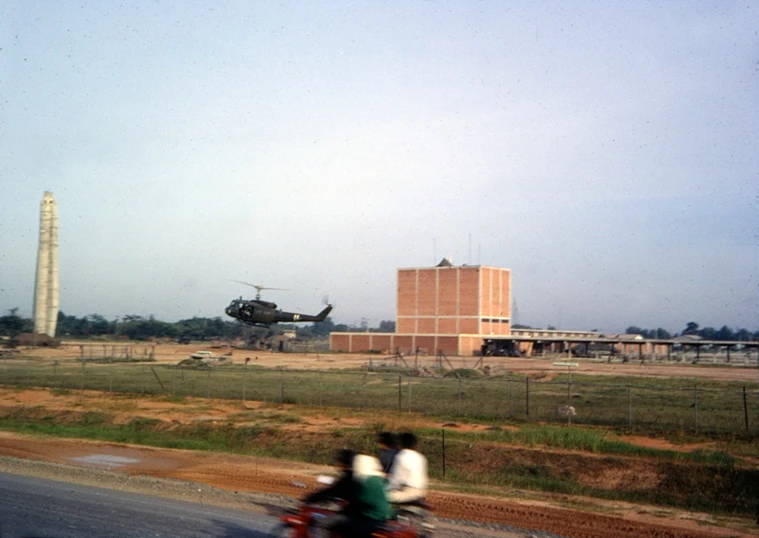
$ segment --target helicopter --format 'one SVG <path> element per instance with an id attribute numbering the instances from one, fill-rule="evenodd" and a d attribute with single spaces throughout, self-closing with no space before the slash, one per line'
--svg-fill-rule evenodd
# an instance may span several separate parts
<path id="1" fill-rule="evenodd" d="M 276 303 L 261 300 L 261 290 L 282 290 L 282 288 L 271 288 L 239 281 L 234 281 L 255 288 L 257 292 L 254 300 L 246 300 L 241 297 L 237 299 L 233 299 L 225 310 L 227 315 L 251 326 L 267 328 L 276 323 L 283 322 L 319 322 L 324 321 L 333 308 L 329 303 L 319 314 L 310 315 L 283 311 L 278 309 Z"/>

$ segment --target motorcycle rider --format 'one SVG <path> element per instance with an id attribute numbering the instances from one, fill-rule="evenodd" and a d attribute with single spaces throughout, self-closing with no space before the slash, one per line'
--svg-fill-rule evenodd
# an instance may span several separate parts
<path id="1" fill-rule="evenodd" d="M 383 470 L 386 475 L 390 474 L 394 460 L 398 452 L 394 434 L 385 430 L 377 434 L 377 442 L 379 449 L 379 459 Z"/>
<path id="2" fill-rule="evenodd" d="M 390 517 L 391 511 L 385 492 L 382 468 L 377 458 L 361 454 L 357 455 L 352 450 L 344 449 L 338 453 L 338 466 L 341 470 L 341 476 L 335 483 L 304 498 L 305 503 L 313 504 L 333 498 L 343 499 L 346 503 L 338 516 L 325 522 L 324 526 L 333 536 L 371 538 L 372 532 Z"/>
<path id="3" fill-rule="evenodd" d="M 398 441 L 400 450 L 395 457 L 390 474 L 388 475 L 387 490 L 387 496 L 391 503 L 400 504 L 419 502 L 423 501 L 428 487 L 428 468 L 427 459 L 420 453 L 416 449 L 418 442 L 417 438 L 413 433 L 406 432 L 399 434 Z"/>
<path id="4" fill-rule="evenodd" d="M 340 476 L 330 485 L 303 498 L 302 502 L 309 504 L 314 504 L 326 501 L 334 498 L 343 499 L 355 498 L 358 493 L 358 487 L 356 483 L 353 479 L 353 461 L 356 455 L 354 451 L 349 449 L 341 449 L 336 456 L 336 466 L 340 472 Z"/>

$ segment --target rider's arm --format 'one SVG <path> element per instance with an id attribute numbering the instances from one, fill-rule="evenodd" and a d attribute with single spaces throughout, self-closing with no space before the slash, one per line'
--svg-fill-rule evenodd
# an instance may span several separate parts
<path id="1" fill-rule="evenodd" d="M 313 504 L 325 501 L 334 498 L 346 499 L 350 494 L 350 489 L 352 478 L 353 477 L 349 474 L 344 473 L 337 481 L 330 486 L 306 496 L 302 501 L 308 504 Z"/>

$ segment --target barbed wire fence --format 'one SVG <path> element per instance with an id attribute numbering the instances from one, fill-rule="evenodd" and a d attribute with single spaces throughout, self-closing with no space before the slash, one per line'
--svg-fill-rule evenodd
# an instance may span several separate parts
<path id="1" fill-rule="evenodd" d="M 161 395 L 171 398 L 195 397 L 268 402 L 282 406 L 296 404 L 317 407 L 344 407 L 405 414 L 414 413 L 450 418 L 527 423 L 572 424 L 647 430 L 746 435 L 759 435 L 759 370 L 756 383 L 730 384 L 723 387 L 681 379 L 661 381 L 641 377 L 625 383 L 607 383 L 558 377 L 548 380 L 513 372 L 469 378 L 459 376 L 413 375 L 401 370 L 352 372 L 281 369 L 270 369 L 242 364 L 213 367 L 186 367 L 148 362 L 121 363 L 112 356 L 104 358 L 85 358 L 75 361 L 45 361 L 29 359 L 0 359 L 0 387 L 45 387 L 60 391 L 85 390 L 142 395 Z"/>

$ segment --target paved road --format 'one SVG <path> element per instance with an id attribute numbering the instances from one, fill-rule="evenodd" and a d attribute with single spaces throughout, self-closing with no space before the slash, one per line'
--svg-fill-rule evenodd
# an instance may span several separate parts
<path id="1" fill-rule="evenodd" d="M 276 524 L 276 518 L 254 513 L 162 498 L 19 475 L 0 473 L 0 538 L 170 538 L 180 537 L 227 538 L 263 538 L 269 536 L 267 532 Z"/>

